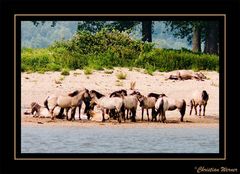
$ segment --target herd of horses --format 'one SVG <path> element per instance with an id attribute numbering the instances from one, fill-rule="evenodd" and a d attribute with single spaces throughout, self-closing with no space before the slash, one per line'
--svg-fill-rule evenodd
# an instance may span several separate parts
<path id="1" fill-rule="evenodd" d="M 133 122 L 136 122 L 136 113 L 138 105 L 141 107 L 142 111 L 141 120 L 143 119 L 145 109 L 147 113 L 147 120 L 150 121 L 155 121 L 166 122 L 166 111 L 170 111 L 178 109 L 180 113 L 180 121 L 183 122 L 183 118 L 185 114 L 186 110 L 186 102 L 184 99 L 180 100 L 170 98 L 163 93 L 160 94 L 156 93 L 150 93 L 146 96 L 142 95 L 139 91 L 132 91 L 128 95 L 127 90 L 123 89 L 113 92 L 109 95 L 105 95 L 95 90 L 89 90 L 85 88 L 82 88 L 67 94 L 58 95 L 54 95 L 48 96 L 44 102 L 44 108 L 48 110 L 51 116 L 51 119 L 60 118 L 66 118 L 67 120 L 71 120 L 75 119 L 76 108 L 79 108 L 79 120 L 81 120 L 81 110 L 83 102 L 85 106 L 84 112 L 87 116 L 88 119 L 92 119 L 95 107 L 96 108 L 102 111 L 102 121 L 105 122 L 105 114 L 108 114 L 110 119 L 117 119 L 119 123 L 123 120 L 129 119 Z M 199 116 L 201 116 L 202 105 L 203 107 L 203 116 L 205 116 L 205 110 L 209 97 L 209 95 L 206 90 L 194 92 L 192 97 L 190 101 L 190 114 L 191 116 L 193 107 L 195 111 L 195 115 L 197 115 L 197 107 L 199 107 Z M 31 113 L 37 116 L 41 116 L 41 106 L 34 101 L 31 105 Z M 58 114 L 54 114 L 54 111 L 57 107 L 61 109 Z M 149 115 L 149 109 L 151 109 L 151 120 L 150 120 Z M 69 119 L 68 113 L 71 109 L 71 115 Z"/>

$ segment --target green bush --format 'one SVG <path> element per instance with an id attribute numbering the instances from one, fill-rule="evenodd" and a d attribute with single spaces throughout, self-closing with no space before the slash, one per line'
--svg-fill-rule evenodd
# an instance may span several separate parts
<path id="1" fill-rule="evenodd" d="M 82 69 L 86 67 L 97 70 L 112 69 L 117 66 L 120 67 L 130 67 L 145 68 L 145 72 L 152 75 L 154 71 L 158 70 L 161 71 L 169 71 L 179 69 L 208 70 L 214 70 L 219 71 L 219 58 L 217 55 L 213 55 L 198 53 L 194 53 L 189 50 L 183 48 L 180 50 L 166 49 L 154 48 L 154 44 L 133 39 L 125 32 L 103 30 L 95 34 L 88 32 L 79 32 L 75 34 L 73 38 L 67 41 L 63 40 L 56 42 L 49 47 L 40 49 L 22 48 L 21 53 L 21 71 L 38 71 L 42 72 L 49 71 L 59 71 L 66 67 L 68 70 Z"/>

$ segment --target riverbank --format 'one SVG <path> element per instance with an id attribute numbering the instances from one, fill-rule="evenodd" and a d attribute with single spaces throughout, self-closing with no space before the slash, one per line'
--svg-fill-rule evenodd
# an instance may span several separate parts
<path id="1" fill-rule="evenodd" d="M 218 127 L 219 121 L 219 73 L 212 71 L 200 71 L 208 78 L 203 81 L 198 81 L 194 79 L 190 80 L 168 80 L 169 75 L 175 72 L 154 72 L 153 75 L 146 74 L 143 69 L 135 68 L 131 69 L 125 68 L 114 68 L 113 70 L 95 71 L 91 74 L 87 75 L 84 74 L 83 70 L 79 70 L 71 71 L 69 76 L 63 76 L 58 72 L 47 72 L 43 74 L 35 73 L 21 73 L 21 115 L 22 120 L 21 124 L 24 126 L 30 125 L 45 126 L 71 126 L 90 127 L 94 126 L 105 127 L 184 127 Z M 167 111 L 166 115 L 167 119 L 167 123 L 166 124 L 155 122 L 140 121 L 141 117 L 141 109 L 138 105 L 137 112 L 137 122 L 132 124 L 129 120 L 120 124 L 115 120 L 107 121 L 103 123 L 101 121 L 101 113 L 97 110 L 95 111 L 100 117 L 94 121 L 82 120 L 78 120 L 78 111 L 75 116 L 76 120 L 72 121 L 61 120 L 57 119 L 53 121 L 49 118 L 34 118 L 30 115 L 24 115 L 24 112 L 29 109 L 31 102 L 38 102 L 41 106 L 48 95 L 57 94 L 55 95 L 71 92 L 81 87 L 84 87 L 90 90 L 96 90 L 108 96 L 111 92 L 122 89 L 126 89 L 129 93 L 133 91 L 130 88 L 130 82 L 136 82 L 135 90 L 140 91 L 144 96 L 151 92 L 160 93 L 164 93 L 169 97 L 177 99 L 185 99 L 187 103 L 186 113 L 184 117 L 184 122 L 179 122 L 180 114 L 177 110 L 171 111 Z M 206 117 L 200 117 L 193 115 L 189 116 L 189 102 L 191 98 L 191 95 L 194 90 L 206 90 L 209 94 L 209 100 L 206 109 Z M 126 74 L 126 79 L 119 80 L 116 75 L 121 72 Z M 146 111 L 144 112 L 144 120 L 147 120 Z M 81 112 L 83 114 L 84 105 Z"/>

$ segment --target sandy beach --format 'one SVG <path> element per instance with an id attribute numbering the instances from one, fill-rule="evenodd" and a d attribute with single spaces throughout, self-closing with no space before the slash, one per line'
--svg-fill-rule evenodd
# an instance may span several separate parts
<path id="1" fill-rule="evenodd" d="M 191 80 L 167 80 L 167 77 L 174 72 L 155 72 L 152 76 L 143 72 L 145 70 L 134 68 L 130 70 L 127 68 L 114 68 L 114 70 L 93 71 L 93 74 L 87 75 L 81 70 L 70 71 L 70 76 L 62 76 L 60 72 L 45 72 L 44 74 L 34 73 L 21 73 L 21 123 L 25 126 L 29 125 L 44 126 L 62 126 L 101 127 L 203 127 L 219 127 L 219 73 L 212 71 L 200 71 L 208 78 L 203 81 Z M 169 97 L 177 99 L 185 99 L 187 103 L 186 113 L 184 117 L 184 122 L 180 122 L 180 114 L 177 110 L 173 111 L 167 111 L 166 115 L 167 119 L 167 123 L 140 121 L 141 115 L 141 109 L 138 105 L 137 114 L 137 123 L 132 123 L 128 120 L 119 124 L 116 120 L 108 120 L 103 123 L 95 119 L 90 121 L 86 120 L 87 119 L 78 120 L 78 111 L 76 114 L 76 120 L 72 121 L 57 119 L 53 121 L 49 118 L 35 118 L 30 115 L 24 115 L 24 112 L 29 109 L 31 102 L 38 102 L 41 106 L 48 95 L 57 94 L 55 95 L 71 92 L 79 88 L 84 87 L 90 90 L 94 89 L 106 95 L 108 95 L 115 90 L 126 89 L 131 94 L 130 83 L 134 81 L 136 82 L 135 90 L 140 91 L 144 96 L 151 92 L 160 93 L 164 93 Z M 201 117 L 193 115 L 189 116 L 189 100 L 190 102 L 192 92 L 197 89 L 200 90 L 206 90 L 209 94 L 209 100 L 206 109 L 206 117 Z M 126 79 L 120 80 L 115 76 L 120 72 L 127 73 Z M 145 111 L 144 117 L 145 121 L 147 118 L 146 113 Z M 100 111 L 94 111 L 100 115 Z"/>

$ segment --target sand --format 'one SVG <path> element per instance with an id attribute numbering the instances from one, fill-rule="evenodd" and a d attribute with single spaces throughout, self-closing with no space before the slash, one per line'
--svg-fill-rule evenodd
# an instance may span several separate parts
<path id="1" fill-rule="evenodd" d="M 218 127 L 219 123 L 219 73 L 212 71 L 200 71 L 207 76 L 207 79 L 203 81 L 191 80 L 186 80 L 182 81 L 178 80 L 167 80 L 166 77 L 175 72 L 155 72 L 152 76 L 144 73 L 144 70 L 136 68 L 130 70 L 127 68 L 114 68 L 114 70 L 93 71 L 93 73 L 89 75 L 85 75 L 82 70 L 70 71 L 70 76 L 63 76 L 58 72 L 45 72 L 44 74 L 34 73 L 21 73 L 21 121 L 24 126 L 30 125 L 45 126 L 84 126 L 88 127 L 95 126 L 101 126 L 99 127 L 108 126 L 117 127 L 121 126 L 132 127 L 202 127 Z M 102 93 L 107 95 L 116 90 L 127 89 L 131 94 L 130 83 L 136 80 L 136 85 L 135 90 L 140 91 L 144 96 L 151 92 L 160 93 L 164 93 L 169 97 L 177 99 L 185 99 L 187 103 L 186 115 L 184 117 L 184 122 L 179 122 L 180 114 L 177 110 L 173 111 L 168 111 L 166 114 L 167 120 L 167 124 L 155 122 L 140 121 L 141 115 L 141 108 L 138 106 L 137 113 L 137 123 L 132 123 L 128 120 L 120 124 L 115 120 L 106 121 L 104 124 L 96 119 L 89 121 L 84 119 L 82 120 L 78 120 L 78 113 L 76 113 L 76 121 L 69 121 L 57 119 L 53 121 L 49 118 L 34 118 L 30 115 L 24 115 L 24 112 L 29 109 L 31 102 L 36 102 L 42 105 L 45 99 L 48 95 L 57 94 L 55 95 L 71 92 L 79 88 L 84 87 L 90 90 L 94 89 Z M 191 94 L 196 90 L 206 90 L 209 94 L 209 100 L 206 109 L 206 117 L 200 117 L 193 115 L 189 116 L 189 102 L 191 98 Z M 127 74 L 126 80 L 118 80 L 116 76 L 118 72 L 123 72 Z M 146 113 L 145 111 L 144 117 L 145 121 L 147 118 Z M 96 113 L 100 113 L 97 109 Z"/>

